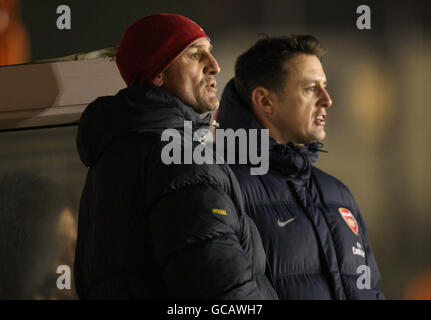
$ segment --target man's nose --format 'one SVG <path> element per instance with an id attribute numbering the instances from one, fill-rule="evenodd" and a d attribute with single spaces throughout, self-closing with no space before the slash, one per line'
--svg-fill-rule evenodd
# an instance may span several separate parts
<path id="1" fill-rule="evenodd" d="M 206 64 L 203 71 L 206 74 L 211 75 L 215 75 L 219 73 L 220 72 L 220 68 L 216 60 L 212 54 L 210 53 L 208 53 Z"/>
<path id="2" fill-rule="evenodd" d="M 320 100 L 320 105 L 323 107 L 329 108 L 332 104 L 332 100 L 326 88 L 322 88 L 322 96 Z"/>

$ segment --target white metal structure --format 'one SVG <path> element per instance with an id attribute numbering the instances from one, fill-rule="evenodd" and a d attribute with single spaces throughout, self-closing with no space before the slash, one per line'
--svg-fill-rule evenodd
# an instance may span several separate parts
<path id="1" fill-rule="evenodd" d="M 0 67 L 0 130 L 26 128 L 77 123 L 80 118 L 82 112 L 89 103 L 100 96 L 116 94 L 120 89 L 124 88 L 125 84 L 116 66 L 113 56 L 102 56 L 107 49 L 103 49 L 95 52 L 33 63 Z"/>

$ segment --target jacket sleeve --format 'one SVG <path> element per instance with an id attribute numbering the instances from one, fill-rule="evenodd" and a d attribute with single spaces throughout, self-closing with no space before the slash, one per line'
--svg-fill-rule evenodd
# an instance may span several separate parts
<path id="1" fill-rule="evenodd" d="M 159 199 L 151 208 L 149 214 L 149 230 L 155 256 L 158 261 L 165 284 L 173 297 L 181 299 L 264 299 L 253 276 L 251 261 L 247 249 L 242 247 L 240 238 L 249 236 L 249 231 L 239 218 L 234 205 L 227 193 L 218 185 L 206 183 L 199 183 L 180 187 L 172 190 Z"/>

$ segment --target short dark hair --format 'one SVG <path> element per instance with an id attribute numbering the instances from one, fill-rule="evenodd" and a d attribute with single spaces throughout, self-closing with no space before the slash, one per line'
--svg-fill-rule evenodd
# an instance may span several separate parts
<path id="1" fill-rule="evenodd" d="M 295 35 L 293 34 L 289 36 L 273 37 L 266 36 L 258 41 L 249 49 L 237 58 L 235 66 L 235 87 L 242 100 L 246 103 L 251 106 L 251 96 L 252 92 L 256 87 L 260 86 L 273 91 L 279 95 L 283 87 L 285 78 L 289 71 L 283 67 L 284 63 L 300 54 L 308 54 L 317 56 L 320 59 L 326 52 L 326 48 L 314 37 L 310 35 Z"/>

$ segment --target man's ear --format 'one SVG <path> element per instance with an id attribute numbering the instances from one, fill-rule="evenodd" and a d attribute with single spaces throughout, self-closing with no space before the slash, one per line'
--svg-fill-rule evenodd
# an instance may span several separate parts
<path id="1" fill-rule="evenodd" d="M 163 81 L 162 76 L 160 73 L 157 77 L 152 80 L 152 84 L 158 87 L 161 87 L 163 85 Z"/>
<path id="2" fill-rule="evenodd" d="M 253 105 L 253 107 L 257 112 L 262 113 L 268 115 L 272 114 L 273 110 L 273 102 L 271 98 L 270 93 L 266 88 L 260 87 L 256 87 L 252 92 L 251 96 L 251 100 Z"/>

